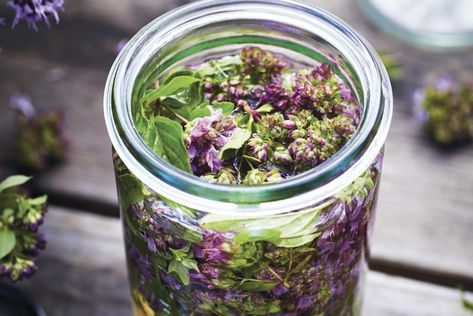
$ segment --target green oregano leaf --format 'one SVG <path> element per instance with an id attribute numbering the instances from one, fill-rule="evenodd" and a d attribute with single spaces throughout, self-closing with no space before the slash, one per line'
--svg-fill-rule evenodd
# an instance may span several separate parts
<path id="1" fill-rule="evenodd" d="M 200 105 L 192 110 L 189 115 L 189 120 L 191 121 L 197 118 L 206 117 L 206 116 L 210 116 L 211 113 L 209 108 L 208 102 L 207 102 Z"/>
<path id="2" fill-rule="evenodd" d="M 275 243 L 280 240 L 280 231 L 273 229 L 263 229 L 261 230 L 244 230 L 237 233 L 235 237 L 235 241 L 239 244 L 243 244 L 249 242 L 254 242 L 263 240 L 268 241 Z"/>
<path id="3" fill-rule="evenodd" d="M 257 109 L 256 110 L 257 113 L 269 113 L 274 110 L 274 108 L 271 104 L 267 103 L 264 104 Z"/>
<path id="4" fill-rule="evenodd" d="M 4 258 L 6 256 L 11 253 L 11 252 L 14 248 L 16 243 L 16 237 L 13 231 L 12 231 L 5 226 L 1 228 L 0 229 L 0 259 Z"/>
<path id="5" fill-rule="evenodd" d="M 189 273 L 188 268 L 187 268 L 180 262 L 176 260 L 172 260 L 169 262 L 168 271 L 169 273 L 173 273 L 178 277 L 182 284 L 187 285 L 190 283 Z"/>
<path id="6" fill-rule="evenodd" d="M 332 204 L 334 201 L 329 201 L 315 208 L 292 213 L 279 215 L 268 218 L 248 218 L 223 216 L 218 214 L 209 214 L 200 219 L 199 224 L 205 229 L 221 231 L 236 231 L 235 242 L 239 244 L 243 244 L 248 242 L 263 241 L 261 240 L 272 242 L 275 246 L 288 248 L 293 247 L 298 247 L 313 241 L 320 233 L 316 231 L 316 224 L 321 212 Z"/>
<path id="7" fill-rule="evenodd" d="M 279 284 L 279 282 L 254 279 L 244 279 L 241 284 L 237 287 L 238 290 L 245 291 L 259 291 L 263 292 L 271 290 Z"/>
<path id="8" fill-rule="evenodd" d="M 234 56 L 226 56 L 221 58 L 217 60 L 213 60 L 203 64 L 198 67 L 197 72 L 200 76 L 204 77 L 208 76 L 213 77 L 217 76 L 218 77 L 227 77 L 229 73 L 236 73 L 238 68 L 242 65 L 242 61 L 239 55 Z"/>
<path id="9" fill-rule="evenodd" d="M 244 129 L 240 129 L 233 133 L 228 142 L 221 148 L 218 158 L 221 159 L 225 159 L 230 153 L 231 152 L 235 151 L 241 148 L 250 137 L 251 135 L 251 131 Z"/>
<path id="10" fill-rule="evenodd" d="M 279 247 L 288 248 L 300 247 L 301 246 L 311 242 L 317 238 L 320 234 L 321 233 L 313 233 L 315 234 L 306 235 L 298 237 L 282 239 L 276 241 L 274 244 Z"/>
<path id="11" fill-rule="evenodd" d="M 151 89 L 146 91 L 142 99 L 142 104 L 146 106 L 147 105 L 161 97 L 173 95 L 177 92 L 182 89 L 189 88 L 194 83 L 201 81 L 201 79 L 195 77 L 189 76 L 178 76 L 175 77 L 167 83 L 155 89 Z"/>
<path id="12" fill-rule="evenodd" d="M 43 205 L 47 200 L 47 195 L 44 195 L 33 199 L 29 199 L 29 204 L 33 206 Z"/>
<path id="13" fill-rule="evenodd" d="M 194 77 L 196 75 L 194 71 L 189 69 L 183 68 L 182 69 L 178 69 L 171 72 L 164 77 L 162 81 L 165 84 L 169 83 L 171 80 L 177 77 L 187 76 Z"/>
<path id="14" fill-rule="evenodd" d="M 0 184 L 0 193 L 9 188 L 10 188 L 21 185 L 25 183 L 31 179 L 31 177 L 29 177 L 21 175 L 14 175 L 7 178 L 3 181 Z"/>
<path id="15" fill-rule="evenodd" d="M 18 205 L 18 215 L 19 217 L 23 217 L 25 216 L 27 212 L 30 207 L 30 204 L 29 204 L 27 199 L 23 197 L 20 197 Z"/>
<path id="16" fill-rule="evenodd" d="M 372 179 L 370 170 L 367 170 L 346 188 L 342 192 L 338 194 L 342 201 L 350 201 L 354 196 L 358 196 L 361 198 L 365 198 L 369 192 L 375 186 L 373 179 Z"/>
<path id="17" fill-rule="evenodd" d="M 190 161 L 189 155 L 183 141 L 183 130 L 180 124 L 166 117 L 158 116 L 153 119 L 147 131 L 143 137 L 145 141 L 157 155 L 174 165 L 176 167 L 187 172 L 191 172 Z"/>
<path id="18" fill-rule="evenodd" d="M 144 199 L 143 187 L 142 183 L 135 177 L 130 174 L 124 174 L 117 177 L 118 187 L 120 192 L 119 197 L 120 195 L 120 203 L 125 210 L 129 205 L 136 203 Z"/>
<path id="19" fill-rule="evenodd" d="M 217 109 L 222 109 L 222 112 L 224 116 L 229 116 L 233 111 L 235 107 L 234 103 L 230 102 L 221 102 L 213 105 L 214 108 Z"/>

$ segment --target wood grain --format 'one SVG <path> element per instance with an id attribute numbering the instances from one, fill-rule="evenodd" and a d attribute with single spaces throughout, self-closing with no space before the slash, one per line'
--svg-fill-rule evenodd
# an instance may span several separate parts
<path id="1" fill-rule="evenodd" d="M 121 229 L 119 220 L 51 206 L 43 229 L 49 242 L 46 250 L 42 253 L 38 262 L 40 269 L 35 277 L 19 285 L 43 304 L 49 316 L 84 316 L 101 316 L 106 315 L 123 316 L 131 314 Z M 374 272 L 369 272 L 367 278 L 366 296 L 364 302 L 364 316 L 395 316 L 399 315 L 422 316 L 434 315 L 456 316 L 469 315 L 462 309 L 459 291 L 451 289 Z"/>
<path id="2" fill-rule="evenodd" d="M 472 79 L 473 67 L 472 51 L 448 53 L 424 50 L 410 46 L 381 32 L 365 19 L 355 1 L 346 0 L 312 2 L 332 11 L 348 21 L 379 49 L 399 54 L 405 65 L 405 80 L 394 84 L 395 113 L 391 131 L 388 138 L 372 255 L 374 260 L 407 269 L 421 270 L 452 276 L 457 280 L 473 283 L 473 235 L 473 166 L 473 147 L 469 146 L 452 152 L 441 152 L 422 138 L 420 130 L 411 117 L 410 95 L 414 89 L 440 73 L 451 72 L 463 78 Z M 90 6 L 72 4 L 64 16 L 61 25 L 47 32 L 34 33 L 23 28 L 13 31 L 0 28 L 0 41 L 4 51 L 0 56 L 0 166 L 7 166 L 12 159 L 11 149 L 15 127 L 13 114 L 7 107 L 9 96 L 16 91 L 30 94 L 38 107 L 44 109 L 63 109 L 68 125 L 66 132 L 71 142 L 67 163 L 49 171 L 37 178 L 36 190 L 50 193 L 52 200 L 71 206 L 116 215 L 116 196 L 112 171 L 109 144 L 102 117 L 102 93 L 107 71 L 114 57 L 114 44 L 166 8 L 151 10 L 143 1 L 119 0 L 123 6 L 91 1 Z M 60 80 L 51 80 L 51 72 L 60 68 L 64 74 Z M 132 21 L 120 24 L 119 20 Z"/>

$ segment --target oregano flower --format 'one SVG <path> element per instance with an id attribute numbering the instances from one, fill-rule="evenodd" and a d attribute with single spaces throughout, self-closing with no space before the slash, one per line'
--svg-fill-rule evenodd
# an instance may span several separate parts
<path id="1" fill-rule="evenodd" d="M 15 10 L 15 17 L 13 23 L 13 27 L 17 25 L 21 21 L 25 21 L 28 25 L 38 31 L 37 23 L 43 21 L 49 26 L 50 24 L 50 16 L 54 19 L 56 23 L 59 23 L 59 12 L 64 10 L 64 0 L 10 0 L 8 3 L 9 7 Z"/>
<path id="2" fill-rule="evenodd" d="M 189 124 L 186 130 L 185 141 L 189 154 L 191 163 L 191 167 L 194 174 L 201 175 L 207 172 L 215 172 L 220 170 L 223 166 L 223 161 L 218 158 L 220 150 L 228 141 L 233 134 L 238 128 L 233 117 L 229 116 L 224 116 L 222 109 L 215 110 L 210 106 L 211 115 L 203 118 L 197 118 Z"/>

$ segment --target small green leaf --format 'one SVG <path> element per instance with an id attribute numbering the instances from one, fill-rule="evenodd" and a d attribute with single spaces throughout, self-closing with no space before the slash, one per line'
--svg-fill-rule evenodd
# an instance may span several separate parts
<path id="1" fill-rule="evenodd" d="M 210 113 L 209 105 L 208 101 L 205 101 L 193 109 L 191 111 L 189 115 L 189 121 L 191 121 L 197 118 L 206 117 L 206 116 L 210 116 L 211 112 Z"/>
<path id="2" fill-rule="evenodd" d="M 13 231 L 12 231 L 6 227 L 2 227 L 1 229 L 0 227 L 0 259 L 4 258 L 6 256 L 14 249 L 16 242 L 16 237 Z"/>
<path id="3" fill-rule="evenodd" d="M 199 272 L 199 267 L 198 269 L 197 262 L 194 260 L 190 259 L 186 259 L 182 261 L 182 266 L 183 264 L 186 268 L 195 270 Z"/>
<path id="4" fill-rule="evenodd" d="M 201 79 L 190 76 L 177 76 L 167 83 L 161 86 L 156 89 L 151 89 L 146 91 L 142 99 L 142 104 L 147 105 L 161 97 L 173 95 L 177 92 L 182 89 L 189 88 L 193 83 L 201 81 Z"/>
<path id="5" fill-rule="evenodd" d="M 273 243 L 275 244 L 275 245 L 279 247 L 290 248 L 299 247 L 313 241 L 316 238 L 321 234 L 319 233 L 313 233 L 315 234 L 306 235 L 298 237 L 291 238 L 281 239 Z"/>
<path id="6" fill-rule="evenodd" d="M 274 108 L 271 104 L 267 103 L 259 107 L 256 111 L 258 113 L 268 113 L 274 110 Z"/>
<path id="7" fill-rule="evenodd" d="M 255 218 L 231 217 L 214 214 L 208 214 L 199 220 L 199 224 L 205 229 L 221 231 L 232 231 L 236 233 L 235 241 L 240 244 L 260 240 L 265 240 L 271 242 L 280 247 L 299 247 L 312 241 L 319 235 L 316 224 L 321 212 L 332 204 L 334 200 L 330 200 L 320 206 L 302 211 L 287 214 L 283 214 L 265 218 Z"/>
<path id="8" fill-rule="evenodd" d="M 235 105 L 231 102 L 221 102 L 213 105 L 214 108 L 217 109 L 222 109 L 222 111 L 223 115 L 228 116 L 232 113 L 235 107 Z"/>
<path id="9" fill-rule="evenodd" d="M 47 202 L 47 195 L 44 195 L 33 199 L 29 199 L 29 204 L 33 206 L 37 206 L 42 205 Z"/>
<path id="10" fill-rule="evenodd" d="M 189 272 L 187 268 L 180 262 L 176 260 L 171 260 L 168 267 L 168 272 L 171 273 L 173 272 L 180 280 L 182 284 L 187 285 L 190 283 Z"/>
<path id="11" fill-rule="evenodd" d="M 28 202 L 28 200 L 23 197 L 22 196 L 19 200 L 18 207 L 18 217 L 22 218 L 23 217 L 24 217 L 30 207 L 30 205 Z"/>
<path id="12" fill-rule="evenodd" d="M 235 237 L 235 241 L 239 244 L 243 244 L 249 242 L 254 242 L 263 240 L 266 241 L 275 242 L 279 241 L 280 237 L 280 233 L 278 230 L 270 229 L 263 229 L 261 230 L 244 230 L 237 233 Z"/>
<path id="13" fill-rule="evenodd" d="M 252 279 L 244 279 L 241 284 L 237 287 L 238 290 L 245 291 L 259 291 L 261 292 L 268 291 L 276 287 L 279 283 L 280 282 L 262 280 Z"/>
<path id="14" fill-rule="evenodd" d="M 187 172 L 191 172 L 190 161 L 189 155 L 183 141 L 183 130 L 180 124 L 166 117 L 159 116 L 159 117 L 154 118 L 152 126 L 148 127 L 148 132 L 143 137 L 145 141 L 157 155 L 174 165 L 176 167 Z"/>
<path id="15" fill-rule="evenodd" d="M 14 216 L 14 212 L 13 209 L 9 208 L 4 208 L 2 216 L 3 220 L 5 221 L 9 218 L 13 216 Z"/>
<path id="16" fill-rule="evenodd" d="M 177 110 L 187 106 L 188 102 L 187 104 L 185 101 L 172 97 L 166 97 L 161 101 L 161 105 L 171 110 Z"/>
<path id="17" fill-rule="evenodd" d="M 244 129 L 238 129 L 237 131 L 233 133 L 229 140 L 221 149 L 218 158 L 221 159 L 225 159 L 225 157 L 228 157 L 229 153 L 234 151 L 240 149 L 250 137 L 252 133 L 248 130 Z"/>
<path id="18" fill-rule="evenodd" d="M 211 77 L 217 75 L 223 75 L 222 71 L 223 72 L 231 71 L 235 69 L 240 66 L 241 66 L 242 62 L 241 58 L 237 55 L 235 56 L 226 56 L 218 60 L 214 60 L 200 65 L 197 71 L 202 77 L 210 76 Z"/>
<path id="19" fill-rule="evenodd" d="M 119 196 L 120 198 L 120 203 L 124 209 L 127 209 L 130 205 L 138 202 L 144 199 L 143 185 L 137 178 L 130 174 L 124 174 L 119 176 L 118 176 L 117 180 L 118 184 L 118 188 L 120 192 Z"/>
<path id="20" fill-rule="evenodd" d="M 219 66 L 224 68 L 229 66 L 232 67 L 236 65 L 242 65 L 242 61 L 239 55 L 236 55 L 232 56 L 225 56 L 218 60 L 218 62 Z"/>
<path id="21" fill-rule="evenodd" d="M 169 83 L 171 80 L 177 77 L 188 76 L 195 77 L 195 72 L 189 69 L 188 69 L 182 68 L 184 69 L 175 70 L 166 75 L 163 79 L 162 82 L 165 84 Z"/>
<path id="22" fill-rule="evenodd" d="M 21 185 L 25 183 L 31 179 L 33 177 L 29 177 L 21 175 L 15 175 L 9 177 L 0 183 L 0 193 L 9 188 Z"/>

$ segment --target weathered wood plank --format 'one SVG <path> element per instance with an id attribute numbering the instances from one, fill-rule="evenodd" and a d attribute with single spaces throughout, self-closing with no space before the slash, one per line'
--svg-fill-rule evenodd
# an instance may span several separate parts
<path id="1" fill-rule="evenodd" d="M 366 295 L 364 299 L 364 306 L 363 315 L 370 316 L 375 316 L 379 315 L 388 316 L 403 316 L 408 315 L 429 316 L 433 315 L 444 316 L 466 316 L 471 315 L 461 306 L 459 290 L 443 287 L 399 277 L 395 277 L 384 274 L 373 272 L 369 272 L 367 278 Z"/>
<path id="2" fill-rule="evenodd" d="M 114 219 L 53 207 L 48 214 L 43 230 L 48 238 L 48 247 L 41 255 L 39 261 L 40 269 L 35 277 L 19 285 L 41 302 L 50 316 L 66 315 L 70 316 L 81 315 L 95 316 L 108 315 L 130 315 L 131 312 L 120 223 L 118 219 Z M 416 316 L 445 315 L 454 316 L 469 315 L 461 308 L 460 293 L 456 290 L 369 271 L 367 279 L 367 288 L 364 304 L 364 315 L 371 316 L 384 315 L 388 316 L 405 315 Z"/>
<path id="3" fill-rule="evenodd" d="M 102 200 L 114 205 L 116 201 L 116 196 L 113 180 L 111 157 L 111 146 L 105 131 L 101 101 L 106 76 L 106 72 L 67 66 L 61 66 L 65 74 L 61 80 L 53 82 L 47 80 L 49 70 L 57 65 L 28 58 L 22 58 L 4 53 L 4 58 L 9 62 L 0 62 L 0 104 L 4 104 L 0 109 L 0 134 L 9 137 L 0 137 L 0 144 L 2 151 L 1 159 L 12 159 L 10 148 L 13 146 L 15 126 L 14 114 L 12 110 L 8 108 L 8 98 L 12 93 L 20 91 L 31 95 L 35 104 L 40 109 L 58 109 L 64 113 L 66 122 L 66 136 L 70 141 L 70 146 L 66 163 L 45 173 L 38 180 L 39 189 L 54 193 L 63 193 L 76 196 L 80 198 Z"/>
<path id="4" fill-rule="evenodd" d="M 130 37 L 146 24 L 163 13 L 177 6 L 178 0 L 161 0 L 157 1 L 141 0 L 104 0 L 100 1 L 88 0 L 74 0 L 65 3 L 65 11 L 60 14 L 61 21 L 59 25 L 54 25 L 48 28 L 42 23 L 38 24 L 40 31 L 36 32 L 28 28 L 27 23 L 20 23 L 13 29 L 6 27 L 0 28 L 0 46 L 4 52 L 8 52 L 30 57 L 34 56 L 52 63 L 71 64 L 88 68 L 100 69 L 105 73 L 109 68 L 115 56 L 116 45 L 119 41 Z M 9 23 L 13 18 L 13 11 L 2 2 L 0 6 L 1 15 Z M 0 55 L 0 59 L 4 60 L 5 56 Z"/>
<path id="5" fill-rule="evenodd" d="M 48 241 L 47 249 L 40 256 L 38 262 L 40 269 L 35 277 L 19 285 L 25 289 L 43 304 L 49 316 L 62 315 L 74 316 L 85 315 L 95 316 L 104 315 L 131 315 L 131 309 L 125 263 L 125 257 L 119 219 L 111 219 L 83 213 L 74 213 L 70 210 L 51 208 L 42 231 L 44 232 Z"/>
<path id="6" fill-rule="evenodd" d="M 365 20 L 354 1 L 325 1 L 313 1 L 336 13 L 360 30 L 377 47 L 393 52 L 400 52 L 405 64 L 406 76 L 404 82 L 395 84 L 395 115 L 392 128 L 387 144 L 385 166 L 373 246 L 373 259 L 452 275 L 473 280 L 473 246 L 466 241 L 473 239 L 473 232 L 470 228 L 473 223 L 473 169 L 471 165 L 473 150 L 471 146 L 454 152 L 446 153 L 438 151 L 420 137 L 420 132 L 409 116 L 411 91 L 434 74 L 449 70 L 471 77 L 473 68 L 472 51 L 447 54 L 416 49 L 380 32 Z M 7 109 L 8 97 L 14 92 L 30 93 L 38 107 L 46 109 L 63 109 L 68 123 L 67 132 L 71 145 L 67 163 L 44 174 L 37 180 L 37 189 L 51 194 L 53 198 L 62 202 L 77 203 L 77 207 L 97 210 L 99 205 L 110 210 L 116 209 L 116 196 L 111 164 L 109 142 L 105 132 L 101 107 L 103 87 L 108 69 L 114 57 L 113 45 L 141 21 L 145 23 L 148 12 L 144 13 L 143 0 L 131 5 L 128 1 L 122 0 L 127 8 L 133 6 L 133 10 L 124 10 L 116 15 L 126 21 L 127 13 L 135 26 L 124 23 L 123 30 L 116 29 L 115 18 L 105 2 L 81 7 L 97 21 L 83 27 L 79 22 L 90 17 L 80 11 L 80 4 L 73 4 L 66 13 L 62 25 L 50 31 L 37 34 L 20 29 L 12 32 L 0 28 L 0 39 L 4 52 L 0 58 L 0 163 L 5 163 L 11 156 L 14 126 L 13 113 Z M 64 70 L 64 77 L 58 81 L 50 81 L 48 72 L 58 67 Z M 96 32 L 100 25 L 102 31 Z"/>

